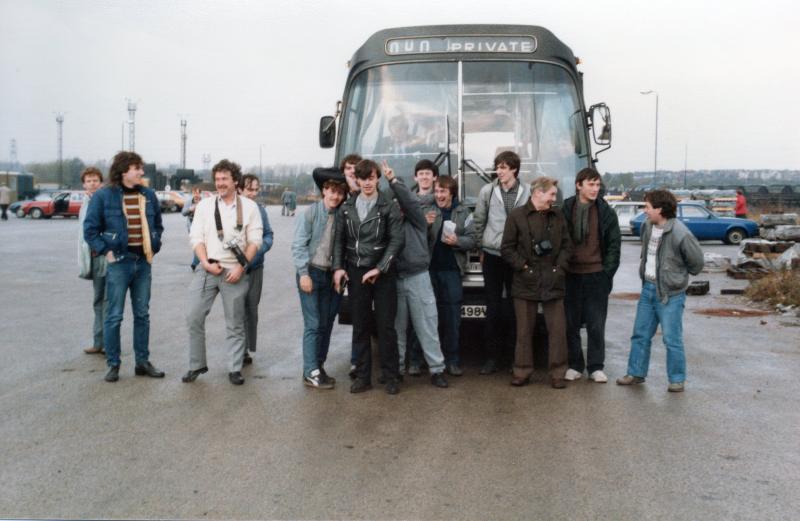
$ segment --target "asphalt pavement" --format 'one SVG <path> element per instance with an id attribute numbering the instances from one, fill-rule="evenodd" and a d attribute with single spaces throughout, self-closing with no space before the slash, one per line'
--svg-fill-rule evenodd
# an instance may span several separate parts
<path id="1" fill-rule="evenodd" d="M 154 261 L 151 307 L 151 361 L 168 374 L 161 380 L 133 376 L 130 305 L 122 327 L 122 369 L 119 383 L 104 383 L 105 359 L 82 353 L 91 340 L 91 282 L 77 278 L 77 221 L 16 219 L 0 223 L 0 348 L 3 360 L 0 396 L 0 517 L 49 518 L 338 519 L 605 519 L 765 520 L 796 519 L 800 510 L 800 320 L 791 316 L 724 318 L 695 314 L 699 309 L 749 306 L 742 297 L 720 296 L 720 289 L 747 285 L 713 272 L 696 277 L 711 281 L 711 295 L 688 298 L 684 326 L 688 371 L 686 393 L 667 393 L 664 347 L 656 336 L 647 384 L 625 389 L 612 381 L 625 373 L 636 300 L 611 298 L 607 330 L 606 385 L 580 380 L 561 391 L 548 387 L 539 371 L 535 383 L 523 388 L 510 387 L 508 373 L 480 377 L 473 365 L 447 389 L 434 388 L 427 377 L 407 378 L 398 396 L 387 396 L 380 387 L 358 396 L 349 394 L 350 327 L 335 326 L 327 370 L 339 380 L 334 391 L 309 390 L 301 381 L 302 321 L 289 251 L 295 218 L 280 216 L 280 207 L 268 208 L 276 243 L 267 256 L 255 364 L 245 369 L 246 385 L 232 387 L 227 378 L 222 307 L 215 303 L 207 322 L 209 372 L 188 386 L 179 380 L 189 366 L 185 314 L 191 255 L 184 219 L 166 214 L 164 248 Z M 639 242 L 626 239 L 614 293 L 638 292 Z M 732 256 L 737 248 L 709 242 L 703 249 Z"/>

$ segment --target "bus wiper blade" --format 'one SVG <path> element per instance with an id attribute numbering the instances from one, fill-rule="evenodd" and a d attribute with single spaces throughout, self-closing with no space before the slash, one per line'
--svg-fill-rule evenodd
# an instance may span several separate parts
<path id="1" fill-rule="evenodd" d="M 472 160 L 470 159 L 464 159 L 463 164 L 473 170 L 480 177 L 487 183 L 491 183 L 493 178 L 489 175 Z"/>

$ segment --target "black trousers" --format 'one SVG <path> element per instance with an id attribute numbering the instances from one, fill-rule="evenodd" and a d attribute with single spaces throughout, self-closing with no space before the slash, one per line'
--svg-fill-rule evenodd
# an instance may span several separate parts
<path id="1" fill-rule="evenodd" d="M 353 353 L 356 359 L 356 371 L 357 377 L 371 383 L 372 361 L 372 353 L 370 340 L 371 326 L 371 317 L 374 309 L 375 327 L 378 340 L 379 355 L 382 374 L 387 380 L 398 378 L 399 359 L 396 333 L 394 325 L 397 309 L 396 271 L 392 269 L 387 273 L 382 273 L 374 284 L 361 282 L 363 275 L 370 269 L 348 267 L 347 272 L 349 279 L 349 296 L 353 327 L 352 339 Z"/>
<path id="2" fill-rule="evenodd" d="M 511 288 L 513 277 L 513 270 L 501 257 L 484 252 L 484 259 L 482 268 L 487 309 L 485 323 L 485 355 L 487 359 L 493 359 L 503 365 L 508 363 L 512 360 L 516 341 L 516 326 L 511 293 Z M 506 298 L 502 297 L 505 288 Z"/>
<path id="3" fill-rule="evenodd" d="M 580 372 L 586 369 L 590 373 L 604 368 L 605 348 L 605 327 L 611 282 L 604 271 L 587 274 L 567 274 L 566 281 L 566 295 L 564 300 L 566 319 L 566 333 L 570 368 Z M 588 339 L 586 361 L 583 355 L 580 332 L 582 324 L 586 325 Z"/>

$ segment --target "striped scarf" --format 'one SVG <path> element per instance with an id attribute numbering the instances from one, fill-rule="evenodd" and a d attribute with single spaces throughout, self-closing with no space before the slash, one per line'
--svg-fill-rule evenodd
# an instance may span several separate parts
<path id="1" fill-rule="evenodd" d="M 123 210 L 128 223 L 128 243 L 129 247 L 142 247 L 148 263 L 152 263 L 153 256 L 150 235 L 149 225 L 146 218 L 146 198 L 140 193 L 123 193 Z"/>

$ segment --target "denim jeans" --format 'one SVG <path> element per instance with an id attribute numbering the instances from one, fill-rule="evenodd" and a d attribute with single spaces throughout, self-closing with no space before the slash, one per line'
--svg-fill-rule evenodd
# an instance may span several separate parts
<path id="1" fill-rule="evenodd" d="M 310 376 L 312 371 L 321 367 L 326 360 L 334 321 L 338 311 L 341 299 L 341 295 L 332 287 L 332 272 L 309 266 L 308 273 L 312 281 L 312 290 L 310 294 L 301 290 L 299 285 L 300 275 L 296 276 L 304 324 L 302 345 L 303 351 L 303 376 Z"/>
<path id="2" fill-rule="evenodd" d="M 444 358 L 442 354 L 438 332 L 438 320 L 436 302 L 429 272 L 425 271 L 406 277 L 398 277 L 397 282 L 397 310 L 395 321 L 400 368 L 404 366 L 406 347 L 406 335 L 409 322 L 413 325 L 414 330 L 420 343 L 431 374 L 441 373 L 444 369 Z"/>
<path id="3" fill-rule="evenodd" d="M 685 357 L 682 333 L 682 319 L 686 296 L 685 292 L 670 297 L 666 305 L 658 300 L 656 287 L 653 283 L 645 282 L 643 286 L 637 309 L 632 338 L 627 373 L 632 376 L 647 377 L 651 348 L 651 342 L 658 325 L 661 325 L 663 339 L 666 349 L 666 362 L 668 379 L 670 383 L 677 383 L 684 382 L 686 377 Z"/>
<path id="4" fill-rule="evenodd" d="M 120 338 L 120 327 L 123 317 L 126 293 L 130 290 L 130 296 L 134 320 L 133 329 L 133 348 L 137 365 L 149 361 L 149 304 L 151 289 L 151 266 L 143 256 L 128 253 L 119 260 L 108 264 L 106 279 L 106 289 L 107 309 L 104 323 L 103 342 L 108 366 L 119 366 L 121 349 Z"/>
<path id="5" fill-rule="evenodd" d="M 100 275 L 104 264 L 101 257 L 92 257 L 91 262 L 93 289 L 93 309 L 94 313 L 93 332 L 93 342 L 92 347 L 99 348 L 103 348 L 103 325 L 107 311 L 106 288 L 106 274 Z"/>
<path id="6" fill-rule="evenodd" d="M 564 301 L 566 316 L 566 334 L 569 357 L 569 368 L 580 372 L 587 368 L 589 374 L 595 371 L 604 369 L 605 347 L 605 326 L 607 317 L 608 299 L 611 287 L 610 281 L 604 270 L 595 273 L 577 274 L 566 274 L 566 293 Z M 585 323 L 587 334 L 587 348 L 586 359 L 584 359 L 580 330 Z"/>
<path id="7" fill-rule="evenodd" d="M 463 300 L 463 290 L 461 272 L 454 270 L 445 271 L 431 271 L 431 277 L 437 304 L 440 334 L 443 354 L 448 365 L 460 365 L 459 333 L 461 320 L 461 308 Z"/>

